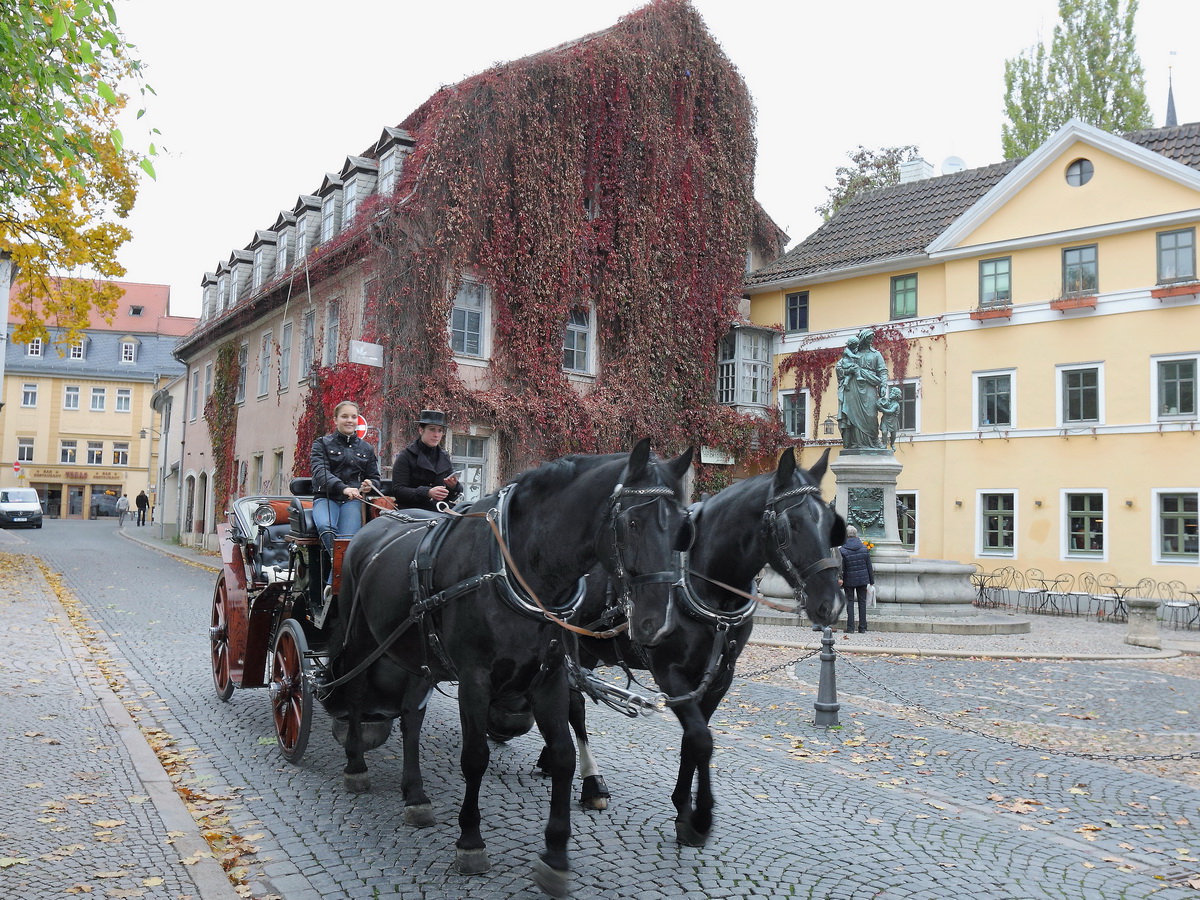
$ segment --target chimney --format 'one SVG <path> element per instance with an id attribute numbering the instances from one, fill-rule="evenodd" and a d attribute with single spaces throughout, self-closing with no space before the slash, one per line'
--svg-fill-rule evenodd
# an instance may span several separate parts
<path id="1" fill-rule="evenodd" d="M 899 167 L 899 183 L 903 184 L 927 179 L 933 175 L 933 165 L 922 158 L 902 162 Z"/>

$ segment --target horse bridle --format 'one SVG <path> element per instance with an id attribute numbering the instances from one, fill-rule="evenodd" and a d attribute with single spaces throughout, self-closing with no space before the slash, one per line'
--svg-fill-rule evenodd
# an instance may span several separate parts
<path id="1" fill-rule="evenodd" d="M 839 560 L 834 556 L 825 556 L 807 567 L 802 572 L 798 571 L 785 552 L 791 541 L 790 527 L 787 523 L 786 515 L 789 510 L 805 501 L 809 496 L 820 495 L 819 485 L 802 485 L 771 496 L 764 511 L 761 524 L 765 552 L 769 563 L 792 586 L 794 598 L 800 607 L 806 603 L 805 583 L 808 578 L 824 570 L 839 568 Z M 777 509 L 780 503 L 798 497 L 798 501 L 783 509 Z"/>
<path id="2" fill-rule="evenodd" d="M 671 569 L 637 576 L 630 578 L 622 558 L 622 551 L 627 549 L 627 541 L 621 533 L 620 520 L 636 509 L 668 499 L 676 501 L 676 492 L 668 487 L 627 488 L 624 484 L 618 484 L 609 498 L 605 515 L 605 526 L 611 537 L 611 554 L 606 547 L 601 561 L 610 574 L 618 590 L 620 602 L 628 620 L 632 617 L 633 587 L 657 583 L 680 584 L 683 579 L 683 574 L 677 560 Z M 627 507 L 622 507 L 622 500 L 627 497 L 640 498 L 650 498 Z M 672 560 L 676 559 L 676 554 L 672 553 Z"/>

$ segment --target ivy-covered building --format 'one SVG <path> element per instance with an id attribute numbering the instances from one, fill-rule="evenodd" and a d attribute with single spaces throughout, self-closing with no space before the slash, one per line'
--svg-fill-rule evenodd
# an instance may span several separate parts
<path id="1" fill-rule="evenodd" d="M 720 487 L 735 460 L 768 455 L 790 442 L 756 373 L 771 363 L 751 334 L 774 335 L 741 316 L 742 278 L 778 255 L 787 239 L 753 200 L 753 108 L 743 81 L 688 1 L 655 0 L 609 29 L 485 71 L 445 89 L 322 178 L 202 277 L 202 319 L 175 351 L 185 365 L 182 531 L 186 542 L 210 544 L 229 495 L 284 491 L 290 476 L 307 473 L 310 442 L 331 427 L 333 405 L 346 398 L 359 402 L 384 467 L 414 435 L 413 423 L 422 407 L 445 408 L 453 424 L 446 442 L 472 496 L 491 490 L 519 468 L 568 452 L 604 452 L 648 434 L 664 454 L 691 444 L 707 446 L 714 463 L 700 470 L 701 487 Z"/>

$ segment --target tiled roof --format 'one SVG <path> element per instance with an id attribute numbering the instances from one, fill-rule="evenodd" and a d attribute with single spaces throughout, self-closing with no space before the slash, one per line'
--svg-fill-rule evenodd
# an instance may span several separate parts
<path id="1" fill-rule="evenodd" d="M 1122 135 L 1126 140 L 1192 168 L 1200 169 L 1200 121 L 1176 126 L 1129 132 Z"/>
<path id="2" fill-rule="evenodd" d="M 856 198 L 810 236 L 775 262 L 753 273 L 746 281 L 750 286 L 892 258 L 906 257 L 920 252 L 1019 163 L 1016 159 L 989 166 L 907 183 L 870 192 Z"/>
<path id="3" fill-rule="evenodd" d="M 988 166 L 875 190 L 857 198 L 783 257 L 747 277 L 747 288 L 870 263 L 919 255 L 933 241 L 1022 161 L 1009 160 Z M 1190 167 L 1200 168 L 1200 122 L 1128 133 L 1122 136 L 1133 143 Z"/>
<path id="4" fill-rule="evenodd" d="M 117 302 L 117 308 L 112 322 L 108 323 L 98 316 L 93 316 L 93 320 L 86 330 L 90 332 L 105 331 L 117 333 L 156 334 L 179 336 L 188 333 L 195 325 L 197 318 L 170 315 L 170 289 L 169 285 L 112 281 L 124 290 L 124 294 Z M 10 303 L 9 324 L 18 324 L 23 321 L 16 303 Z M 11 287 L 10 297 L 16 297 L 21 287 L 18 282 Z M 140 312 L 134 315 L 135 308 L 140 308 Z M 53 326 L 53 321 L 47 321 L 48 326 Z"/>

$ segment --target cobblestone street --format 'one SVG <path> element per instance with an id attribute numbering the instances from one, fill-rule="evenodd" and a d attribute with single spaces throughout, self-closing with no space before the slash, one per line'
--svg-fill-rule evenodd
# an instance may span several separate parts
<path id="1" fill-rule="evenodd" d="M 841 729 L 828 731 L 810 726 L 819 673 L 816 656 L 751 680 L 740 679 L 712 720 L 717 746 L 712 775 L 719 802 L 714 834 L 702 850 L 677 845 L 670 802 L 680 731 L 672 716 L 630 720 L 597 706 L 589 709 L 593 746 L 614 796 L 608 811 L 573 814 L 572 860 L 575 898 L 647 900 L 662 898 L 949 898 L 1196 898 L 1188 882 L 1200 874 L 1200 725 L 1200 669 L 1195 658 L 1117 661 L 945 659 L 838 654 Z M 354 796 L 342 788 L 343 756 L 320 709 L 302 766 L 290 766 L 277 754 L 265 690 L 241 691 L 222 704 L 212 690 L 206 634 L 215 573 L 126 539 L 108 523 L 46 521 L 46 527 L 0 545 L 4 553 L 37 555 L 55 570 L 101 628 L 127 684 L 120 697 L 142 727 L 162 728 L 186 762 L 186 786 L 221 799 L 231 828 L 258 848 L 245 879 L 254 893 L 298 900 L 392 896 L 428 900 L 537 897 L 530 875 L 545 823 L 549 785 L 532 773 L 540 746 L 531 735 L 494 748 L 481 802 L 492 872 L 468 879 L 452 872 L 459 794 L 456 706 L 436 693 L 426 723 L 422 757 L 439 824 L 420 831 L 403 825 L 398 737 L 368 755 L 374 793 Z M 753 646 L 742 659 L 744 672 L 776 666 L 805 654 L 795 649 Z M 4 830 L 51 838 L 28 807 Z M 58 897 L 63 886 L 31 884 L 21 897 Z M 88 720 L 80 718 L 69 740 L 87 740 Z M 35 727 L 21 720 L 6 724 L 6 736 Z M 174 887 L 145 897 L 184 897 L 184 888 Z M 0 871 L 0 896 L 5 891 L 16 868 Z M 1111 760 L 1106 754 L 1181 758 Z"/>

